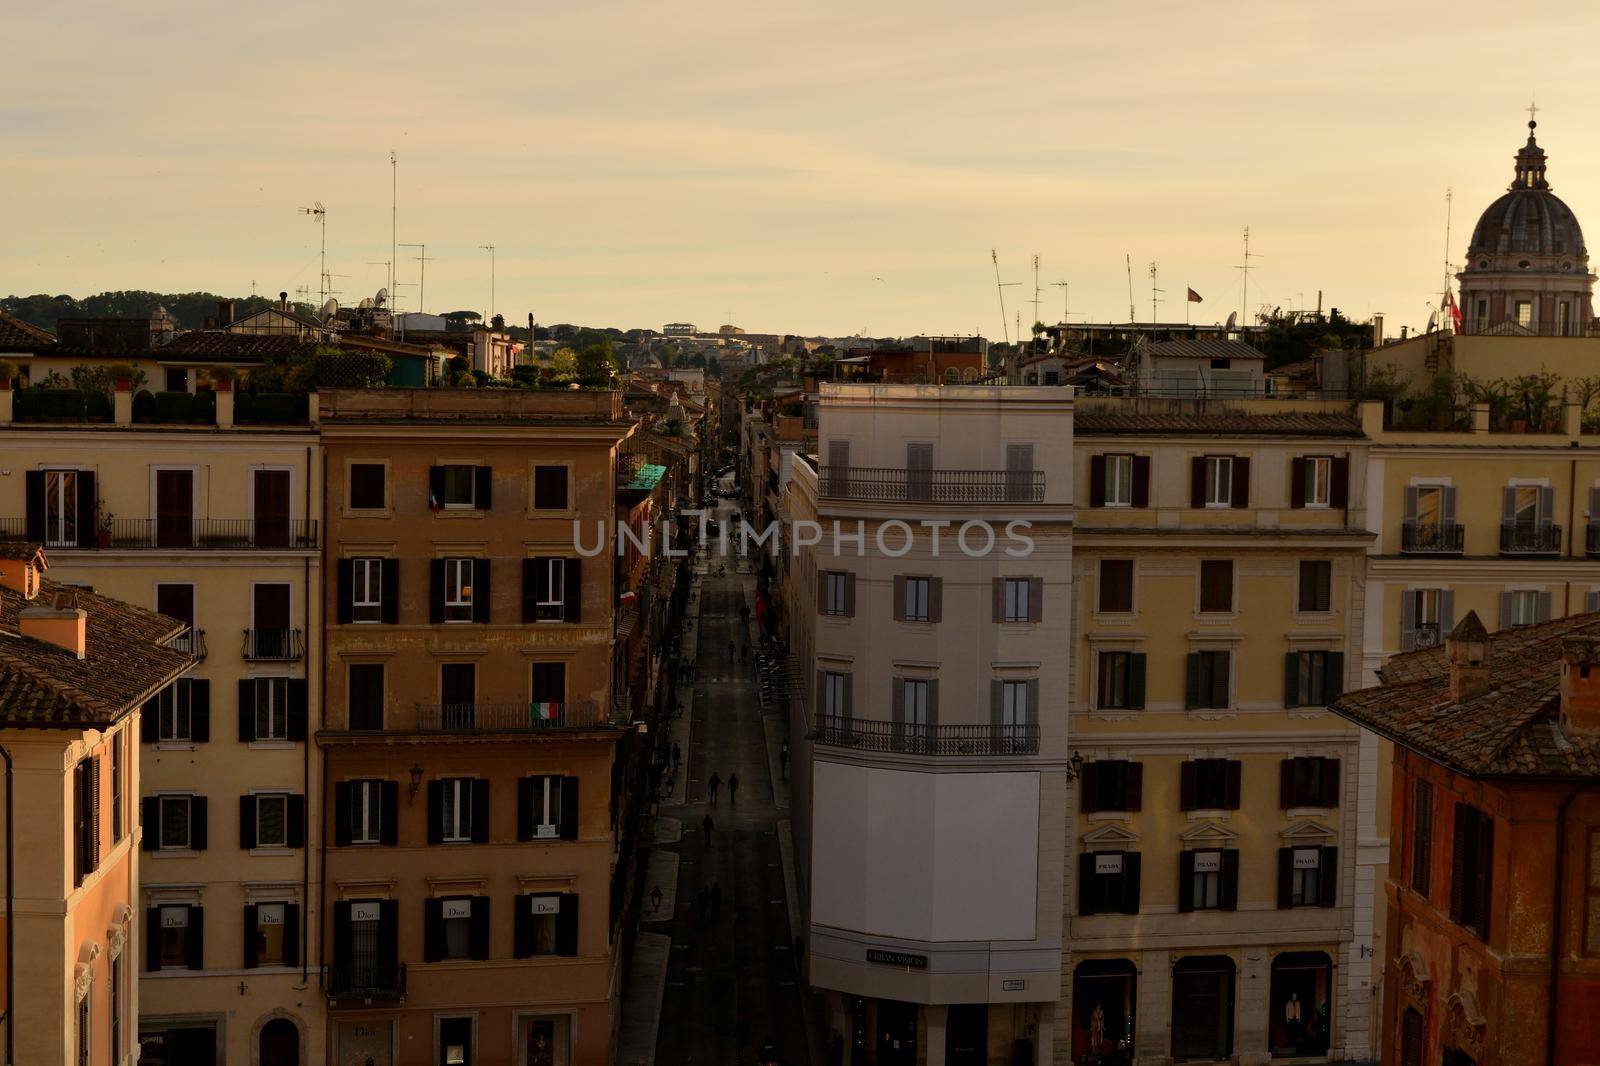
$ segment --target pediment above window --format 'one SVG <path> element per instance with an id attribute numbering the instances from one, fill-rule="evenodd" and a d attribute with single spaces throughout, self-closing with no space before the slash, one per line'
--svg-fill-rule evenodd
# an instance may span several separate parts
<path id="1" fill-rule="evenodd" d="M 1186 850 L 1237 847 L 1238 834 L 1215 822 L 1206 821 L 1198 823 L 1178 835 Z"/>
<path id="2" fill-rule="evenodd" d="M 1298 844 L 1326 846 L 1336 842 L 1337 831 L 1312 819 L 1305 819 L 1292 824 L 1281 832 L 1280 836 L 1286 847 Z"/>
<path id="3" fill-rule="evenodd" d="M 1135 850 L 1140 840 L 1140 836 L 1128 826 L 1121 823 L 1102 823 L 1080 837 L 1086 851 L 1104 851 Z"/>

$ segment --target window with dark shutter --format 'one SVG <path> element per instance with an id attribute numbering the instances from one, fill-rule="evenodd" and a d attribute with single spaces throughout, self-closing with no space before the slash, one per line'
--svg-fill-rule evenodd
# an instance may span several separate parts
<path id="1" fill-rule="evenodd" d="M 1455 804 L 1454 834 L 1452 845 L 1452 875 L 1450 913 L 1452 920 L 1470 930 L 1482 940 L 1488 940 L 1490 909 L 1492 897 L 1493 821 L 1491 817 L 1471 805 L 1459 803 Z"/>
<path id="2" fill-rule="evenodd" d="M 533 506 L 535 510 L 567 510 L 569 506 L 569 468 L 563 464 L 536 465 L 534 469 Z"/>
<path id="3" fill-rule="evenodd" d="M 1101 559 L 1099 570 L 1099 585 L 1098 610 L 1102 613 L 1131 613 L 1134 608 L 1134 562 L 1129 559 Z"/>
<path id="4" fill-rule="evenodd" d="M 1418 779 L 1414 784 L 1413 794 L 1410 887 L 1425 898 L 1430 895 L 1433 843 L 1433 816 L 1434 800 L 1432 782 Z"/>
<path id="5" fill-rule="evenodd" d="M 387 507 L 386 490 L 386 466 L 381 463 L 352 463 L 349 468 L 349 507 L 353 510 L 383 510 Z"/>
<path id="6" fill-rule="evenodd" d="M 354 731 L 381 730 L 384 726 L 384 689 L 385 667 L 380 663 L 351 663 L 347 671 L 347 699 L 348 729 Z"/>
<path id="7" fill-rule="evenodd" d="M 1226 613 L 1233 611 L 1233 599 L 1234 569 L 1232 560 L 1203 560 L 1200 564 L 1200 611 L 1208 613 Z"/>
<path id="8" fill-rule="evenodd" d="M 1332 564 L 1330 560 L 1302 560 L 1299 565 L 1298 611 L 1302 613 L 1321 613 L 1331 610 L 1331 572 Z"/>

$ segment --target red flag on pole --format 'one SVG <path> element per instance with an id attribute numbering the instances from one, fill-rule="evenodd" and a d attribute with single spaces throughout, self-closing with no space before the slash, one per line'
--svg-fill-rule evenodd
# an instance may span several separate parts
<path id="1" fill-rule="evenodd" d="M 1202 298 L 1196 291 L 1191 288 L 1187 288 L 1187 301 L 1191 303 L 1199 303 L 1204 302 Z"/>
<path id="2" fill-rule="evenodd" d="M 1446 306 L 1450 315 L 1453 332 L 1461 333 L 1462 317 L 1461 312 L 1452 291 L 1447 294 Z"/>

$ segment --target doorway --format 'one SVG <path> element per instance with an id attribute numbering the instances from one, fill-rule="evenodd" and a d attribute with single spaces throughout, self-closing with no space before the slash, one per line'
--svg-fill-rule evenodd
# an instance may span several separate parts
<path id="1" fill-rule="evenodd" d="M 300 1066 L 299 1033 L 297 1026 L 289 1019 L 280 1017 L 268 1021 L 261 1029 L 258 1040 L 258 1066 Z"/>
<path id="2" fill-rule="evenodd" d="M 156 471 L 156 546 L 163 548 L 188 548 L 194 546 L 194 475 L 191 469 L 163 469 Z"/>
<path id="3" fill-rule="evenodd" d="M 258 548 L 283 548 L 289 545 L 290 475 L 288 470 L 258 470 L 253 473 L 254 543 Z"/>
<path id="4" fill-rule="evenodd" d="M 1231 1056 L 1234 1027 L 1235 969 L 1233 961 L 1225 956 L 1189 956 L 1179 960 L 1174 968 L 1171 1025 L 1173 1058 L 1177 1060 L 1208 1060 L 1225 1059 Z"/>
<path id="5" fill-rule="evenodd" d="M 949 1066 L 983 1066 L 987 1062 L 988 1024 L 988 1004 L 953 1004 L 948 1007 L 947 1020 L 946 1061 Z"/>
<path id="6" fill-rule="evenodd" d="M 917 1063 L 918 1005 L 880 999 L 877 1003 L 877 1043 L 876 1066 L 913 1066 Z"/>

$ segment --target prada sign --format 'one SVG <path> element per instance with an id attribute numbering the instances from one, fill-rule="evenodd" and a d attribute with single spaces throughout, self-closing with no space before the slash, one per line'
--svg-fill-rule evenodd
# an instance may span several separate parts
<path id="1" fill-rule="evenodd" d="M 881 964 L 914 969 L 927 969 L 928 959 L 926 955 L 902 952 L 888 951 L 868 948 L 866 953 L 867 961 Z"/>

